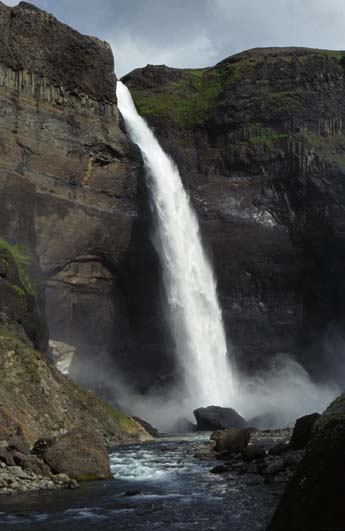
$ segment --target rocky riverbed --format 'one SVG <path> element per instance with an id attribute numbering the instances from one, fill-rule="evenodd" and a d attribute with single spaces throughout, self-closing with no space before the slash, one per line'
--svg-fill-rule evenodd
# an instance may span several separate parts
<path id="1" fill-rule="evenodd" d="M 2 531 L 22 531 L 59 530 L 68 523 L 68 530 L 124 530 L 133 529 L 137 531 L 160 530 L 168 531 L 183 530 L 252 531 L 265 529 L 278 503 L 292 469 L 287 463 L 288 456 L 300 454 L 285 450 L 281 455 L 274 455 L 270 449 L 286 444 L 291 436 L 291 430 L 275 430 L 252 433 L 249 448 L 261 447 L 266 454 L 258 460 L 247 461 L 237 454 L 225 460 L 216 455 L 209 443 L 210 433 L 189 434 L 157 439 L 153 442 L 119 447 L 110 453 L 112 480 L 83 483 L 78 490 L 66 491 L 25 493 L 12 497 L 0 497 L 0 527 Z M 260 469 L 279 464 L 282 458 L 285 463 L 284 470 L 265 472 Z M 226 467 L 222 473 L 216 473 L 215 467 Z"/>

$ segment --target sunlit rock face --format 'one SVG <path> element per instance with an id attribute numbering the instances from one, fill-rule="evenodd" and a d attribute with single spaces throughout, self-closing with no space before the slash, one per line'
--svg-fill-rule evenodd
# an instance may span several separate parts
<path id="1" fill-rule="evenodd" d="M 240 364 L 248 370 L 259 368 L 270 355 L 280 352 L 296 352 L 307 367 L 325 376 L 331 373 L 336 376 L 344 328 L 345 284 L 341 265 L 345 254 L 344 229 L 345 113 L 343 103 L 345 53 L 293 48 L 251 50 L 228 58 L 211 68 L 192 70 L 171 69 L 165 66 L 149 66 L 134 71 L 122 79 L 131 91 L 139 112 L 148 120 L 166 151 L 171 154 L 178 165 L 185 185 L 189 191 L 200 220 L 205 241 L 215 269 L 227 331 L 237 352 Z"/>

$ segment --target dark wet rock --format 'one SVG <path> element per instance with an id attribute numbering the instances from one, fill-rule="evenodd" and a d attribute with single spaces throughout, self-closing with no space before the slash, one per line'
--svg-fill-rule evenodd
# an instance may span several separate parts
<path id="1" fill-rule="evenodd" d="M 134 416 L 132 418 L 138 423 L 153 437 L 158 437 L 159 435 L 159 430 L 153 427 L 151 424 L 144 420 L 138 417 Z"/>
<path id="2" fill-rule="evenodd" d="M 313 428 L 320 415 L 319 413 L 314 413 L 312 414 L 306 415 L 297 419 L 295 425 L 290 443 L 291 449 L 296 450 L 302 449 L 306 448 L 311 436 Z"/>
<path id="3" fill-rule="evenodd" d="M 228 472 L 229 472 L 229 467 L 224 464 L 225 465 L 218 465 L 214 467 L 210 470 L 210 473 L 217 474 L 222 474 Z"/>
<path id="4" fill-rule="evenodd" d="M 300 454 L 296 452 L 292 453 L 290 453 L 286 456 L 284 460 L 284 464 L 286 468 L 293 468 L 297 467 L 302 460 L 303 456 L 303 454 Z"/>
<path id="5" fill-rule="evenodd" d="M 216 431 L 211 434 L 211 440 L 215 441 L 215 448 L 216 452 L 234 453 L 238 452 L 242 452 L 248 445 L 250 438 L 250 434 L 247 430 L 243 429 L 235 428 L 228 428 L 230 429 L 220 430 Z"/>
<path id="6" fill-rule="evenodd" d="M 269 531 L 290 531 L 295 529 L 299 531 L 332 530 L 342 530 L 345 526 L 344 495 L 345 483 L 345 461 L 344 457 L 345 439 L 345 395 L 340 395 L 328 408 L 315 423 L 304 457 L 291 480 L 283 496 L 268 528 Z"/>
<path id="7" fill-rule="evenodd" d="M 55 474 L 62 473 L 66 473 L 72 478 L 80 481 L 102 479 L 111 477 L 109 462 L 108 452 L 101 437 L 92 432 L 76 428 L 56 440 L 47 450 L 44 455 L 44 460 Z"/>
<path id="8" fill-rule="evenodd" d="M 47 439 L 39 438 L 34 444 L 31 453 L 37 456 L 41 457 L 45 454 L 47 450 L 53 443 L 53 439 L 49 438 Z"/>
<path id="9" fill-rule="evenodd" d="M 242 453 L 242 457 L 244 461 L 249 462 L 260 460 L 264 459 L 266 455 L 266 451 L 263 447 L 255 446 L 249 446 L 243 450 Z"/>
<path id="10" fill-rule="evenodd" d="M 142 492 L 140 490 L 132 489 L 131 490 L 127 490 L 124 494 L 125 495 L 123 496 L 130 497 L 136 496 L 142 494 Z"/>
<path id="11" fill-rule="evenodd" d="M 284 458 L 280 458 L 275 460 L 269 464 L 262 470 L 262 474 L 267 475 L 275 475 L 283 471 L 286 467 L 285 459 Z"/>
<path id="12" fill-rule="evenodd" d="M 172 431 L 179 433 L 192 433 L 196 431 L 197 430 L 197 426 L 191 422 L 191 421 L 186 418 L 181 418 L 179 419 L 178 419 Z"/>
<path id="13" fill-rule="evenodd" d="M 220 429 L 233 428 L 242 428 L 246 422 L 233 408 L 225 408 L 217 406 L 209 406 L 207 407 L 197 409 L 193 412 L 197 422 L 197 429 L 202 431 L 203 430 L 208 431 Z"/>
<path id="14" fill-rule="evenodd" d="M 4 463 L 9 466 L 12 466 L 16 464 L 14 460 L 13 454 L 6 448 L 0 448 L 0 462 Z"/>
<path id="15" fill-rule="evenodd" d="M 276 456 L 280 456 L 284 454 L 289 451 L 289 444 L 281 443 L 279 443 L 269 448 L 268 453 L 269 455 Z"/>

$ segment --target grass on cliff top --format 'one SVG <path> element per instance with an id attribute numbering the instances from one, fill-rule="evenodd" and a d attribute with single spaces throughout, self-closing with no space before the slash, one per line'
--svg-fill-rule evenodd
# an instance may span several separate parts
<path id="1" fill-rule="evenodd" d="M 33 261 L 33 257 L 31 252 L 27 245 L 10 243 L 10 242 L 0 237 L 0 252 L 5 251 L 11 256 L 17 267 L 19 278 L 25 290 L 29 295 L 36 296 L 42 287 L 41 282 L 37 279 L 34 278 L 30 271 Z M 17 286 L 18 290 L 22 288 Z"/>
<path id="2" fill-rule="evenodd" d="M 201 126 L 206 122 L 214 107 L 218 96 L 221 90 L 221 85 L 219 76 L 217 71 L 209 71 L 202 69 L 188 69 L 182 71 L 180 79 L 166 83 L 161 91 L 160 87 L 154 90 L 143 90 L 133 89 L 131 92 L 138 111 L 143 117 L 157 116 L 161 118 L 165 117 L 169 120 L 182 127 L 192 128 Z"/>

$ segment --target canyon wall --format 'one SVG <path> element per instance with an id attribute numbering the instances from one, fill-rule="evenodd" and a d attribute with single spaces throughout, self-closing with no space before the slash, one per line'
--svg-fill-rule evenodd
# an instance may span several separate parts
<path id="1" fill-rule="evenodd" d="M 142 325 L 142 315 L 146 323 L 155 316 L 154 302 L 147 308 L 150 295 L 146 271 L 151 284 L 157 284 L 155 262 L 146 228 L 148 221 L 141 159 L 122 131 L 116 101 L 116 82 L 112 52 L 108 44 L 92 37 L 84 36 L 58 21 L 52 16 L 25 2 L 11 9 L 0 2 L 0 190 L 2 205 L 0 220 L 0 237 L 14 244 L 29 246 L 46 283 L 46 312 L 51 338 L 64 341 L 78 347 L 72 370 L 74 376 L 84 381 L 103 380 L 114 366 L 113 359 L 121 359 L 124 366 L 140 355 L 141 345 L 155 337 L 155 326 Z"/>
<path id="2" fill-rule="evenodd" d="M 340 366 L 343 343 L 345 304 L 345 285 L 343 271 L 345 251 L 344 231 L 345 113 L 343 103 L 345 88 L 345 53 L 301 48 L 269 48 L 252 50 L 229 57 L 212 68 L 183 70 L 150 65 L 126 75 L 122 80 L 130 89 L 139 112 L 148 120 L 165 149 L 176 161 L 199 217 L 205 241 L 215 268 L 227 332 L 233 343 L 233 351 L 243 369 L 254 370 L 264 365 L 266 359 L 279 352 L 289 352 L 296 355 L 314 374 L 334 377 L 341 382 L 344 372 Z"/>

